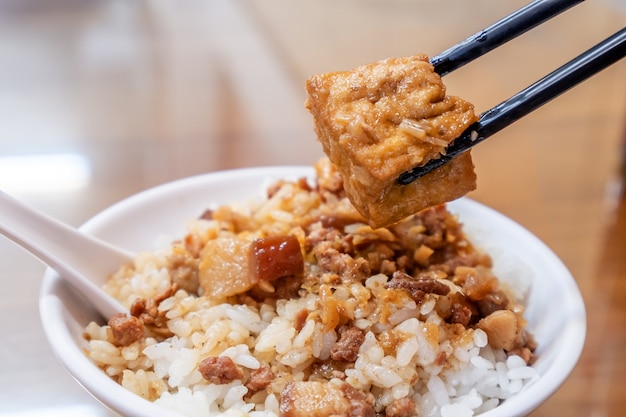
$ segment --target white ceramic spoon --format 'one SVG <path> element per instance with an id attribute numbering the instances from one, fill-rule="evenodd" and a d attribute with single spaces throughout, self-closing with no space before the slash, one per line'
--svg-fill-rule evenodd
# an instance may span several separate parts
<path id="1" fill-rule="evenodd" d="M 104 318 L 109 318 L 116 313 L 128 311 L 119 302 L 105 292 L 100 286 L 106 278 L 124 264 L 132 260 L 131 254 L 88 235 L 26 205 L 5 193 L 0 191 L 0 233 L 30 252 L 54 270 L 84 296 Z"/>

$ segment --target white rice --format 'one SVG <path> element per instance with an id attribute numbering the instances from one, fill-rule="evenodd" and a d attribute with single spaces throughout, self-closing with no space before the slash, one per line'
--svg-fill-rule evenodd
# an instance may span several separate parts
<path id="1" fill-rule="evenodd" d="M 281 392 L 288 382 L 308 380 L 313 362 L 326 361 L 330 358 L 332 345 L 339 339 L 338 331 L 323 324 L 317 314 L 319 294 L 311 291 L 301 297 L 256 306 L 211 300 L 180 289 L 159 303 L 158 310 L 165 316 L 168 334 L 164 336 L 149 332 L 141 339 L 127 346 L 117 346 L 111 343 L 107 325 L 90 324 L 85 331 L 88 342 L 87 354 L 102 370 L 129 390 L 164 407 L 190 417 L 239 416 L 267 417 L 280 415 Z M 353 307 L 351 325 L 363 330 L 365 337 L 354 364 L 343 370 L 343 380 L 353 387 L 373 395 L 375 411 L 381 412 L 395 401 L 407 397 L 415 401 L 418 415 L 449 417 L 474 416 L 489 410 L 522 390 L 538 378 L 537 372 L 520 357 L 490 346 L 487 334 L 479 328 L 468 328 L 456 336 L 438 313 L 440 296 L 428 295 L 419 304 L 407 297 L 403 304 L 389 306 L 391 311 L 383 319 L 378 298 L 388 300 L 387 275 L 375 274 L 362 282 L 336 287 L 332 296 Z M 172 287 L 167 258 L 175 250 L 171 248 L 139 255 L 132 268 L 122 268 L 108 283 L 105 289 L 129 307 L 138 298 L 152 299 Z M 259 229 L 294 233 L 293 221 L 312 210 L 321 210 L 321 201 L 288 183 L 269 200 L 257 207 L 237 208 Z M 208 356 L 227 356 L 246 374 L 265 366 L 271 367 L 276 377 L 266 389 L 253 393 L 239 379 L 223 384 L 213 384 L 204 379 L 198 368 L 201 361 Z M 206 239 L 224 232 L 224 222 L 199 220 L 190 223 L 189 234 Z M 305 309 L 310 314 L 298 330 L 294 324 L 297 314 Z M 403 337 L 391 350 L 384 337 L 395 334 Z M 445 361 L 438 360 L 444 354 Z"/>

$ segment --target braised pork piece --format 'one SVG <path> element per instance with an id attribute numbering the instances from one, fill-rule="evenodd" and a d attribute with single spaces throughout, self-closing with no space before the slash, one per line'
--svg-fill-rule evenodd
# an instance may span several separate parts
<path id="1" fill-rule="evenodd" d="M 349 71 L 328 73 L 311 77 L 305 85 L 308 95 L 306 106 L 313 116 L 315 130 L 326 154 L 340 170 L 348 197 L 373 228 L 387 226 L 423 209 L 455 199 L 476 188 L 476 179 L 470 154 L 466 153 L 408 185 L 399 185 L 396 181 L 401 174 L 440 156 L 448 145 L 477 119 L 473 105 L 457 97 L 446 95 L 446 88 L 424 54 L 411 57 L 393 58 L 361 66 Z"/>

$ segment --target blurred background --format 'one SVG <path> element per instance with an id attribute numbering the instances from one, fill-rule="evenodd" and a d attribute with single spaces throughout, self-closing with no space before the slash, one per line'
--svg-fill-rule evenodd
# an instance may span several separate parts
<path id="1" fill-rule="evenodd" d="M 0 189 L 76 227 L 111 203 L 144 189 L 176 179 L 218 170 L 261 165 L 310 165 L 323 155 L 305 107 L 304 81 L 312 74 L 345 69 L 387 57 L 424 53 L 433 56 L 525 4 L 525 0 L 186 0 L 172 1 L 0 0 Z M 477 147 L 473 154 L 480 183 L 471 196 L 513 218 L 545 241 L 564 261 L 576 278 L 586 302 L 589 316 L 589 336 L 581 362 L 567 382 L 534 416 L 619 416 L 626 410 L 623 376 L 626 372 L 626 211 L 623 207 L 621 166 L 626 134 L 626 60 L 598 74 Z M 111 416 L 93 399 L 58 365 L 46 341 L 39 321 L 37 301 L 44 265 L 7 240 L 0 237 L 0 416 Z M 474 103 L 479 113 L 502 101 L 624 26 L 626 19 L 626 0 L 589 0 L 444 78 L 449 92 Z"/>

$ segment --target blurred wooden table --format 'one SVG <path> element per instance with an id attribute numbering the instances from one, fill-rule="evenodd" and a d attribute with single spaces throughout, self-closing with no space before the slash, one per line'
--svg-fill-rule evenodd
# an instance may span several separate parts
<path id="1" fill-rule="evenodd" d="M 343 0 L 238 0 L 151 2 L 57 0 L 0 1 L 0 188 L 75 226 L 113 202 L 145 188 L 182 177 L 222 169 L 258 165 L 311 164 L 322 155 L 304 106 L 304 80 L 313 73 L 344 69 L 385 57 L 421 53 L 434 55 L 524 4 L 522 0 Z M 576 277 L 588 307 L 588 339 L 580 362 L 564 386 L 532 416 L 619 416 L 626 410 L 626 235 L 626 204 L 622 198 L 620 164 L 626 132 L 626 62 L 620 62 L 514 125 L 475 150 L 479 189 L 471 196 L 501 211 L 540 236 L 564 261 Z M 43 265 L 5 239 L 0 241 L 0 416 L 106 416 L 110 414 L 79 387 L 54 359 L 39 322 L 37 300 Z M 585 3 L 447 77 L 448 92 L 472 100 L 480 112 L 498 103 L 625 25 L 626 5 L 622 0 L 593 0 Z M 71 159 L 54 159 L 69 153 Z"/>

